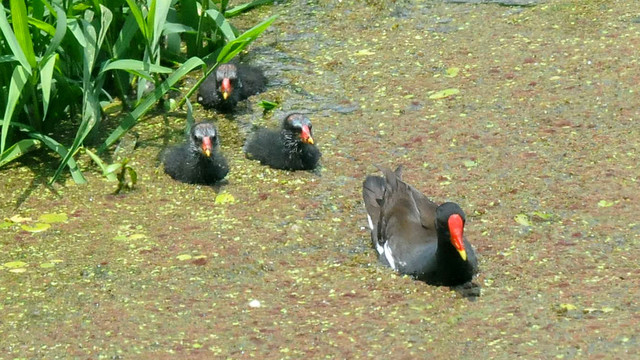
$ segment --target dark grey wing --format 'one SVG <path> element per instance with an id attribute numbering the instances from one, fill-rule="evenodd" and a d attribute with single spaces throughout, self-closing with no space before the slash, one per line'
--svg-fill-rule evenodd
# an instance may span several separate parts
<path id="1" fill-rule="evenodd" d="M 364 182 L 362 192 L 365 208 L 374 226 L 380 221 L 380 208 L 385 189 L 385 182 L 382 177 L 369 175 Z"/>
<path id="2" fill-rule="evenodd" d="M 398 270 L 403 273 L 412 273 L 415 268 L 418 258 L 435 239 L 435 233 L 422 227 L 420 212 L 409 186 L 401 180 L 401 167 L 393 171 L 386 169 L 381 169 L 385 175 L 385 191 L 381 213 L 379 236 L 384 244 L 384 253 L 394 269 Z"/>
<path id="3" fill-rule="evenodd" d="M 371 231 L 372 245 L 377 248 L 381 245 L 381 239 L 379 237 L 379 229 L 381 226 L 380 222 L 381 218 L 381 207 L 385 190 L 385 181 L 382 177 L 369 175 L 363 183 L 363 198 L 367 215 L 368 224 Z"/>
<path id="4" fill-rule="evenodd" d="M 415 202 L 419 212 L 422 226 L 428 229 L 435 231 L 435 219 L 437 204 L 430 200 L 423 194 L 418 190 L 412 186 L 407 185 L 411 194 L 411 195 Z"/>

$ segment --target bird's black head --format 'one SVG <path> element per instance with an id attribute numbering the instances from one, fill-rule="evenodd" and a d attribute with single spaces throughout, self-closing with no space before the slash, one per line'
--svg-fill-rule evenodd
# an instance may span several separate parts
<path id="1" fill-rule="evenodd" d="M 312 125 L 310 119 L 304 115 L 298 113 L 294 113 L 286 117 L 283 122 L 283 129 L 290 131 L 298 135 L 301 142 L 313 145 L 314 141 L 312 135 Z"/>
<path id="2" fill-rule="evenodd" d="M 223 100 L 227 100 L 229 98 L 233 95 L 238 82 L 237 69 L 236 65 L 227 63 L 219 66 L 216 70 L 216 82 L 219 86 L 218 90 L 222 96 Z"/>
<path id="3" fill-rule="evenodd" d="M 440 205 L 436 210 L 436 229 L 439 231 L 444 231 L 448 236 L 451 243 L 459 253 L 462 259 L 466 261 L 467 257 L 464 242 L 463 233 L 464 225 L 466 221 L 466 217 L 463 211 L 457 203 L 447 202 Z"/>
<path id="4" fill-rule="evenodd" d="M 205 157 L 210 157 L 218 143 L 217 130 L 213 124 L 208 122 L 200 122 L 193 126 L 190 132 L 190 143 L 192 151 L 202 153 Z"/>

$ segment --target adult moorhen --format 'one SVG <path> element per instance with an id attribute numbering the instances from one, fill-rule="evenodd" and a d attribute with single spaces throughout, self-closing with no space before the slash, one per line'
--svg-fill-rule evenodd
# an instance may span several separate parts
<path id="1" fill-rule="evenodd" d="M 463 229 L 466 215 L 456 203 L 447 202 L 438 206 L 415 188 L 402 181 L 402 169 L 400 165 L 395 171 L 385 168 L 379 169 L 384 173 L 384 177 L 368 175 L 363 184 L 363 195 L 373 244 L 378 252 L 380 261 L 403 274 L 407 274 L 433 285 L 456 286 L 469 282 L 478 269 L 476 254 L 473 248 L 463 236 Z"/>
<path id="2" fill-rule="evenodd" d="M 308 117 L 299 113 L 294 113 L 287 116 L 284 120 L 280 130 L 271 130 L 263 128 L 258 129 L 246 142 L 244 149 L 249 158 L 258 160 L 263 164 L 277 169 L 294 170 L 311 170 L 315 168 L 321 156 L 319 149 L 315 146 L 312 134 L 312 124 Z"/>
<path id="3" fill-rule="evenodd" d="M 173 178 L 182 182 L 194 184 L 212 184 L 224 178 L 227 174 L 229 170 L 226 160 L 223 155 L 219 152 L 218 147 L 219 141 L 216 127 L 211 122 L 201 122 L 194 125 L 190 131 L 186 142 L 170 149 L 167 154 L 164 161 L 165 168 L 165 172 Z"/>
<path id="4" fill-rule="evenodd" d="M 215 109 L 220 112 L 227 113 L 234 110 L 238 102 L 265 90 L 266 86 L 266 78 L 260 69 L 248 65 L 232 63 L 220 64 L 214 73 L 208 76 L 206 80 L 200 86 L 197 99 L 200 104 L 207 109 Z"/>

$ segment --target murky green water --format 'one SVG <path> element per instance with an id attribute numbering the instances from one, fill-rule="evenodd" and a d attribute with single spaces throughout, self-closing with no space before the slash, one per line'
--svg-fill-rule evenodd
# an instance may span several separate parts
<path id="1" fill-rule="evenodd" d="M 247 24 L 275 12 L 282 14 L 272 29 L 252 47 L 251 61 L 264 67 L 271 80 L 271 90 L 257 96 L 231 120 L 199 109 L 199 118 L 216 118 L 221 129 L 222 148 L 232 167 L 227 183 L 217 189 L 177 183 L 164 174 L 157 158 L 166 145 L 181 140 L 185 114 L 157 115 L 134 129 L 141 135 L 131 163 L 141 177 L 135 191 L 112 196 L 115 185 L 90 172 L 88 187 L 69 182 L 49 188 L 42 184 L 54 167 L 13 165 L 1 172 L 0 210 L 4 219 L 20 214 L 32 226 L 43 213 L 66 213 L 69 219 L 37 234 L 21 230 L 19 223 L 0 229 L 0 264 L 22 261 L 26 265 L 0 268 L 0 358 L 259 358 L 399 358 L 632 358 L 640 353 L 640 299 L 637 148 L 638 140 L 640 15 L 634 1 L 552 1 L 530 8 L 409 1 L 372 3 L 325 1 L 287 3 L 247 14 Z M 437 201 L 458 201 L 470 217 L 465 232 L 480 254 L 482 296 L 472 303 L 446 288 L 433 287 L 397 275 L 378 265 L 370 243 L 359 189 L 366 174 L 376 171 L 372 164 L 392 165 L 405 164 L 405 179 Z M 268 169 L 244 157 L 240 147 L 252 124 L 276 126 L 286 110 L 308 110 L 322 154 L 322 171 L 292 173 Z M 256 103 L 262 99 L 281 102 L 281 109 L 265 118 Z M 429 97 L 445 89 L 457 89 L 459 94 L 439 100 Z M 219 192 L 231 194 L 236 202 L 215 204 Z"/>

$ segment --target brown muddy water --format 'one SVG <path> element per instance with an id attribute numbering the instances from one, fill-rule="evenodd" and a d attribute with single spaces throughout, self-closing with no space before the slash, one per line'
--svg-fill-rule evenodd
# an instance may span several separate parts
<path id="1" fill-rule="evenodd" d="M 226 118 L 196 107 L 198 119 L 215 119 L 221 128 L 222 148 L 232 167 L 226 183 L 219 187 L 193 186 L 175 182 L 164 174 L 158 156 L 166 146 L 182 140 L 185 112 L 154 114 L 134 129 L 141 136 L 130 163 L 141 177 L 135 190 L 113 196 L 114 184 L 103 179 L 84 154 L 79 158 L 91 183 L 80 187 L 69 180 L 49 188 L 44 184 L 56 165 L 55 158 L 41 157 L 12 165 L 1 171 L 0 216 L 5 219 L 0 229 L 0 359 L 141 359 L 222 358 L 236 359 L 365 358 L 632 358 L 640 356 L 640 274 L 640 237 L 638 181 L 640 12 L 636 1 L 548 1 L 531 7 L 459 4 L 424 1 L 371 2 L 337 1 L 296 1 L 252 11 L 239 21 L 249 25 L 275 12 L 281 15 L 272 28 L 252 46 L 248 60 L 265 68 L 272 82 L 268 92 L 252 97 L 235 116 Z M 376 171 L 373 163 L 391 167 L 404 163 L 406 180 L 437 201 L 457 201 L 469 215 L 465 233 L 480 255 L 480 297 L 472 302 L 447 288 L 430 286 L 396 274 L 378 264 L 370 243 L 360 191 L 365 175 Z M 240 146 L 253 125 L 276 126 L 286 111 L 306 110 L 314 124 L 314 137 L 323 153 L 321 170 L 312 173 L 275 171 L 245 159 Z M 280 109 L 264 117 L 257 101 L 280 101 Z M 32 232 L 37 223 L 51 223 L 45 231 Z M 39 219 L 45 213 L 65 216 Z"/>

